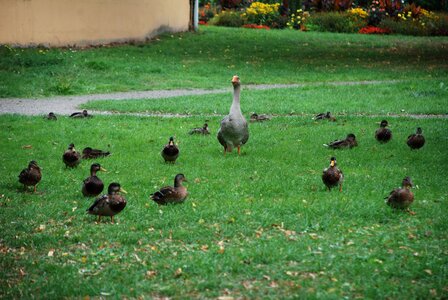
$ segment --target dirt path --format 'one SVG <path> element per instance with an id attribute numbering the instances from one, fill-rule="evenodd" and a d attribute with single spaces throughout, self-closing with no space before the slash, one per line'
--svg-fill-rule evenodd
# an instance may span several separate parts
<path id="1" fill-rule="evenodd" d="M 176 90 L 139 91 L 131 92 L 125 92 L 105 94 L 82 95 L 76 96 L 62 96 L 38 99 L 20 98 L 10 98 L 0 99 L 0 114 L 42 115 L 47 115 L 50 111 L 58 115 L 67 115 L 80 110 L 79 106 L 90 101 L 106 100 L 149 99 L 157 99 L 182 96 L 227 93 L 232 91 L 229 89 L 217 89 L 213 90 L 195 89 L 180 89 Z M 352 81 L 348 82 L 324 82 L 300 84 L 276 84 L 248 85 L 243 88 L 250 90 L 260 90 L 286 88 L 293 88 L 306 86 L 333 85 L 337 86 L 348 85 L 367 85 L 389 83 L 397 83 L 401 81 Z M 126 113 L 127 115 L 150 116 L 159 116 L 155 114 Z M 185 117 L 188 115 L 170 114 L 160 116 L 172 117 Z M 109 112 L 93 112 L 100 114 L 117 114 Z M 412 115 L 415 117 L 426 117 L 423 115 Z M 446 117 L 446 115 L 440 116 L 431 116 L 432 117 Z M 409 115 L 402 115 L 405 116 L 413 116 Z"/>

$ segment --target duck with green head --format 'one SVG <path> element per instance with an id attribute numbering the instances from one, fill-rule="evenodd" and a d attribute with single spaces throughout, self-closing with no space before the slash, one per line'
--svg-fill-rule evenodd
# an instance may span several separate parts
<path id="1" fill-rule="evenodd" d="M 392 133 L 390 129 L 386 127 L 390 126 L 389 125 L 387 120 L 382 120 L 380 124 L 380 128 L 378 128 L 375 132 L 375 138 L 381 143 L 386 143 L 390 141 L 392 137 Z"/>

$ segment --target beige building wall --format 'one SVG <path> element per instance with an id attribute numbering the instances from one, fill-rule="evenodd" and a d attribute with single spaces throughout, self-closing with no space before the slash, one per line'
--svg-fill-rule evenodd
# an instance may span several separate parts
<path id="1" fill-rule="evenodd" d="M 178 32 L 188 30 L 190 6 L 189 0 L 0 0 L 0 44 L 7 44 L 23 46 L 29 46 L 42 44 L 48 46 L 80 46 L 134 40 L 143 40 L 154 36 L 164 31 Z"/>

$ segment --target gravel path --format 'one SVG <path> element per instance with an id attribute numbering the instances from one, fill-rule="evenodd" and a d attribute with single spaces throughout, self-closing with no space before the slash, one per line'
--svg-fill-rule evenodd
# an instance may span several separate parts
<path id="1" fill-rule="evenodd" d="M 157 99 L 182 96 L 227 93 L 232 91 L 228 89 L 217 89 L 213 90 L 195 89 L 162 90 L 152 91 L 143 91 L 127 92 L 73 96 L 62 96 L 38 99 L 20 98 L 8 98 L 0 99 L 0 114 L 42 115 L 45 115 L 52 111 L 57 115 L 67 115 L 80 110 L 79 106 L 90 101 L 106 100 L 149 99 Z M 302 84 L 279 84 L 247 85 L 243 88 L 250 90 L 260 90 L 284 88 L 293 88 L 306 86 L 333 85 L 338 86 L 382 84 L 385 83 L 398 83 L 402 81 L 351 81 L 349 82 L 322 82 Z M 94 112 L 100 114 L 114 114 L 109 112 Z M 182 116 L 175 114 L 169 114 L 166 116 Z M 128 114 L 131 115 L 143 115 L 141 114 Z"/>
<path id="2" fill-rule="evenodd" d="M 231 91 L 230 89 L 218 89 L 214 90 L 194 89 L 179 89 L 177 90 L 139 91 L 133 92 L 125 92 L 105 94 L 100 94 L 73 96 L 62 96 L 38 99 L 20 98 L 10 98 L 0 99 L 0 114 L 42 115 L 47 114 L 51 111 L 58 115 L 67 115 L 79 110 L 79 106 L 90 101 L 105 100 L 145 99 L 156 99 L 181 96 L 225 93 Z M 243 87 L 246 89 L 252 89 L 257 90 L 281 88 L 291 88 L 303 86 L 305 84 L 275 84 L 271 85 L 250 85 Z M 384 83 L 384 81 L 361 81 L 359 82 L 339 82 L 327 83 L 332 85 L 376 84 Z M 320 85 L 325 84 L 321 82 Z"/>

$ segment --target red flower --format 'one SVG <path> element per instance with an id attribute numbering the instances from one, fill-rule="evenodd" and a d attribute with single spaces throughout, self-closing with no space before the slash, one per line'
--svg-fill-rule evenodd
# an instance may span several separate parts
<path id="1" fill-rule="evenodd" d="M 260 29 L 264 29 L 268 30 L 271 28 L 265 25 L 250 24 L 246 24 L 242 26 L 245 28 Z"/>
<path id="2" fill-rule="evenodd" d="M 386 28 L 381 28 L 373 26 L 368 26 L 361 28 L 359 31 L 360 34 L 389 34 L 390 32 L 390 30 Z"/>

